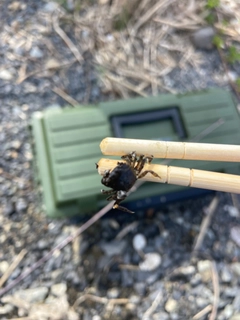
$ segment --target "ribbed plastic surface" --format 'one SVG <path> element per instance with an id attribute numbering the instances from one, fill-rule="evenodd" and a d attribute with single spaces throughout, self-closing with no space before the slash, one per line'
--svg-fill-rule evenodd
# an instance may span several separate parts
<path id="1" fill-rule="evenodd" d="M 37 173 L 43 193 L 46 213 L 52 217 L 79 215 L 96 210 L 103 198 L 100 192 L 102 187 L 95 165 L 102 156 L 100 152 L 99 145 L 102 139 L 108 136 L 113 136 L 112 117 L 128 115 L 133 115 L 133 120 L 140 113 L 172 108 L 177 108 L 182 125 L 186 134 L 186 141 L 191 141 L 210 126 L 221 119 L 224 123 L 202 138 L 199 142 L 212 143 L 240 144 L 240 123 L 238 114 L 231 94 L 220 89 L 214 89 L 207 91 L 186 95 L 177 96 L 166 94 L 156 97 L 140 98 L 103 103 L 98 106 L 93 106 L 59 109 L 52 109 L 39 113 L 33 114 L 32 129 L 34 141 L 35 159 Z M 154 139 L 164 137 L 170 140 L 179 140 L 171 119 L 166 119 L 161 122 L 137 123 L 123 125 L 122 132 L 126 133 L 126 138 Z M 137 192 L 131 195 L 128 199 L 139 203 L 145 198 L 151 206 L 151 197 L 175 192 L 184 189 L 178 186 L 149 183 L 145 183 Z M 170 165 L 233 173 L 240 173 L 240 166 L 236 163 L 207 162 L 174 160 Z"/>

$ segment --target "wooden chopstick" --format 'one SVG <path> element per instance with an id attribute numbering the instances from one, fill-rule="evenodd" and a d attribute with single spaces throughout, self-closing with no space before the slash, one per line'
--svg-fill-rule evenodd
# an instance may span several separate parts
<path id="1" fill-rule="evenodd" d="M 198 188 L 202 188 L 211 190 L 227 192 L 240 194 L 240 176 L 229 174 L 220 173 L 200 170 L 185 168 L 162 165 L 152 164 L 145 164 L 144 170 L 152 170 L 158 174 L 161 178 L 155 177 L 148 173 L 145 177 L 140 180 L 148 181 L 186 186 Z M 102 158 L 98 163 L 98 170 L 99 174 L 103 175 L 105 170 L 112 169 L 117 166 L 117 160 L 111 160 Z"/>
<path id="2" fill-rule="evenodd" d="M 114 155 L 121 156 L 129 153 L 135 151 L 137 155 L 143 154 L 146 155 L 152 155 L 156 158 L 169 159 L 202 160 L 211 161 L 217 161 L 240 162 L 240 145 L 209 144 L 201 143 L 179 142 L 160 141 L 146 140 L 135 139 L 113 138 L 106 138 L 101 141 L 100 148 L 104 155 Z"/>

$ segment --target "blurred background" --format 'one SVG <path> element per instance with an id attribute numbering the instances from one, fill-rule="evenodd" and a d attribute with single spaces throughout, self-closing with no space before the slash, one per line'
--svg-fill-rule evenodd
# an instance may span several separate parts
<path id="1" fill-rule="evenodd" d="M 16 1 L 2 0 L 0 4 L 0 154 L 0 288 L 5 288 L 43 256 L 76 230 L 90 215 L 82 215 L 77 219 L 52 219 L 46 216 L 41 195 L 41 187 L 34 182 L 36 172 L 33 166 L 34 153 L 32 136 L 29 127 L 33 114 L 37 111 L 39 116 L 50 107 L 55 110 L 63 110 L 68 106 L 96 104 L 136 97 L 149 97 L 167 93 L 177 95 L 209 88 L 219 88 L 232 94 L 238 107 L 240 82 L 240 0 L 143 0 L 139 1 L 107 0 Z M 157 209 L 150 206 L 130 216 L 119 212 L 107 215 L 62 250 L 55 250 L 46 262 L 0 298 L 0 311 L 1 319 L 145 319 L 203 319 L 240 320 L 240 291 L 239 286 L 240 264 L 240 227 L 239 198 L 235 195 L 220 193 L 211 193 L 197 198 L 191 198 L 168 204 Z"/>

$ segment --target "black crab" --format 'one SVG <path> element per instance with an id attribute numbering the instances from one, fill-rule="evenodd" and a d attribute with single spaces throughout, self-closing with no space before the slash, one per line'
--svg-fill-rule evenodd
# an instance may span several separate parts
<path id="1" fill-rule="evenodd" d="M 101 181 L 101 183 L 107 187 L 112 188 L 111 190 L 101 190 L 102 193 L 108 195 L 107 201 L 115 200 L 114 201 L 113 209 L 117 209 L 131 213 L 135 213 L 128 209 L 119 205 L 127 196 L 129 191 L 137 180 L 143 177 L 148 173 L 152 174 L 155 178 L 156 177 L 160 178 L 158 174 L 151 170 L 147 170 L 143 171 L 144 167 L 146 163 L 150 164 L 154 156 L 148 156 L 140 155 L 138 159 L 135 152 L 132 152 L 120 158 L 126 162 L 118 162 L 116 167 L 114 169 L 105 171 Z"/>

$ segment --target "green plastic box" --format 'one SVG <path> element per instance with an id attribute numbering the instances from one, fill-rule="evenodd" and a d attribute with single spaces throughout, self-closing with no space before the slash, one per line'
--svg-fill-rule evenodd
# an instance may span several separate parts
<path id="1" fill-rule="evenodd" d="M 181 95 L 163 94 L 155 97 L 130 99 L 103 103 L 96 105 L 81 106 L 61 108 L 50 108 L 42 112 L 36 112 L 33 116 L 31 126 L 33 141 L 35 172 L 37 181 L 42 191 L 45 210 L 48 217 L 67 217 L 89 213 L 93 213 L 106 203 L 100 192 L 102 186 L 100 182 L 101 178 L 98 174 L 95 164 L 102 156 L 99 145 L 103 138 L 112 136 L 130 138 L 181 141 L 190 141 L 220 119 L 224 122 L 200 141 L 205 143 L 240 144 L 240 126 L 239 115 L 233 98 L 230 93 L 220 89 L 211 89 L 211 90 Z M 141 208 L 143 202 L 150 205 L 157 202 L 164 202 L 167 195 L 175 194 L 188 189 L 179 186 L 150 183 L 145 183 L 138 191 L 128 197 L 128 201 Z M 208 162 L 200 161 L 173 160 L 170 165 L 238 174 L 240 173 L 240 166 L 236 163 Z"/>

